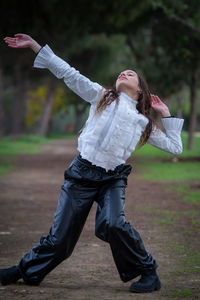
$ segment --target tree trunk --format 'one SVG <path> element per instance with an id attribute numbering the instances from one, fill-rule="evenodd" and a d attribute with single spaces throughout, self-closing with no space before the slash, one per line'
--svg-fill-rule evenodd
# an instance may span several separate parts
<path id="1" fill-rule="evenodd" d="M 192 80 L 190 90 L 190 111 L 189 126 L 189 130 L 188 134 L 189 134 L 188 139 L 188 143 L 187 147 L 189 151 L 190 150 L 193 149 L 194 141 L 194 133 L 196 124 L 197 112 L 197 93 L 198 79 L 199 63 L 200 62 L 196 61 L 193 67 L 192 76 Z"/>
<path id="2" fill-rule="evenodd" d="M 1 65 L 0 67 L 0 139 L 4 136 L 5 132 L 5 115 L 3 103 L 3 79 Z"/>
<path id="3" fill-rule="evenodd" d="M 183 117 L 182 112 L 182 107 L 185 100 L 185 96 L 186 90 L 185 85 L 183 84 L 178 95 L 177 100 L 178 107 L 177 112 L 177 118 L 181 118 Z"/>
<path id="4" fill-rule="evenodd" d="M 16 70 L 16 89 L 14 103 L 13 119 L 12 130 L 12 138 L 13 140 L 17 140 L 19 136 L 19 134 L 24 133 L 26 129 L 25 125 L 26 107 L 27 93 L 29 80 L 28 79 L 28 71 L 21 65 L 17 65 Z"/>
<path id="5" fill-rule="evenodd" d="M 81 108 L 81 109 L 77 107 L 79 106 L 75 106 L 75 117 L 74 132 L 76 133 L 80 131 L 80 130 L 83 126 L 83 121 L 84 113 L 86 109 L 87 106 L 85 105 Z"/>
<path id="6" fill-rule="evenodd" d="M 50 122 L 52 109 L 54 100 L 55 98 L 55 92 L 56 88 L 54 80 L 53 82 L 52 80 L 48 86 L 48 88 L 46 100 L 44 105 L 42 114 L 41 119 L 39 123 L 39 126 L 37 132 L 38 133 L 42 135 L 43 135 L 47 134 Z"/>

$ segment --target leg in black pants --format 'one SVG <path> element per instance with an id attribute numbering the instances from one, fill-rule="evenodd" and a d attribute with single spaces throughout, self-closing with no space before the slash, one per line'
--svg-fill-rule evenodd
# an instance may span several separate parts
<path id="1" fill-rule="evenodd" d="M 98 195 L 98 204 L 96 215 L 96 236 L 105 241 L 109 242 L 112 251 L 113 257 L 121 279 L 125 282 L 130 280 L 136 277 L 146 270 L 154 270 L 157 268 L 157 264 L 151 254 L 146 251 L 143 243 L 139 234 L 125 219 L 124 210 L 126 181 L 123 179 L 118 179 L 111 184 L 102 186 L 101 190 Z"/>
<path id="2" fill-rule="evenodd" d="M 19 265 L 21 274 L 25 282 L 32 285 L 39 285 L 45 276 L 60 263 L 71 255 L 72 252 L 79 237 L 85 223 L 87 217 L 97 193 L 97 189 L 84 186 L 68 179 L 62 187 L 57 209 L 54 216 L 54 222 L 47 237 L 42 237 L 37 246 L 33 247 L 33 249 L 23 257 Z"/>

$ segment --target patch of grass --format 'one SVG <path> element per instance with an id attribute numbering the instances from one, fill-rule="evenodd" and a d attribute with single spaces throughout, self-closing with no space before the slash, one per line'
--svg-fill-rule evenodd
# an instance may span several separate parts
<path id="1" fill-rule="evenodd" d="M 191 221 L 193 225 L 200 225 L 200 219 L 192 219 Z"/>
<path id="2" fill-rule="evenodd" d="M 174 212 L 172 213 L 171 211 L 167 210 L 157 210 L 156 212 L 164 216 L 161 217 L 163 218 L 158 218 L 153 220 L 155 221 L 153 223 L 157 225 L 159 224 L 160 225 L 170 225 L 174 224 L 177 218 L 177 216 Z"/>
<path id="3" fill-rule="evenodd" d="M 4 137 L 0 142 L 0 176 L 2 176 L 14 170 L 16 162 L 16 157 L 23 154 L 36 154 L 40 152 L 39 146 L 45 144 L 48 140 L 44 137 L 39 136 L 35 135 L 21 135 L 18 141 L 12 141 L 10 137 Z"/>
<path id="4" fill-rule="evenodd" d="M 161 217 L 154 219 L 153 222 L 156 225 L 170 225 L 174 224 L 177 220 L 177 218 L 179 215 L 178 213 L 170 211 L 171 210 L 161 209 L 153 208 L 149 206 L 147 207 L 146 205 L 145 207 L 141 206 L 136 206 L 136 210 L 140 210 L 148 212 L 154 215 L 161 215 Z"/>
<path id="5" fill-rule="evenodd" d="M 189 216 L 191 221 L 192 225 L 200 225 L 200 216 L 199 211 L 195 210 L 189 210 L 182 212 L 183 216 Z M 195 228 L 193 227 L 192 231 L 193 230 L 194 233 Z M 198 228 L 197 229 L 198 231 Z"/>
<path id="6" fill-rule="evenodd" d="M 174 163 L 166 162 L 168 163 L 160 162 L 139 162 L 139 168 L 143 172 L 137 175 L 138 177 L 153 181 L 159 182 L 168 181 L 183 181 L 191 179 L 196 179 L 200 177 L 200 162 L 196 163 L 188 162 L 182 162 Z"/>
<path id="7" fill-rule="evenodd" d="M 154 210 L 156 209 L 154 209 L 150 206 L 144 205 L 146 206 L 139 205 L 137 205 L 135 206 L 136 210 L 142 211 L 146 211 L 151 213 L 156 211 Z"/>
<path id="8" fill-rule="evenodd" d="M 1 140 L 0 143 L 0 156 L 4 155 L 9 156 L 17 156 L 23 154 L 36 154 L 40 152 L 39 147 L 39 146 L 44 144 L 48 142 L 47 138 L 35 135 L 23 135 L 16 141 L 12 141 L 10 137 L 6 137 Z"/>
<path id="9" fill-rule="evenodd" d="M 181 200 L 195 204 L 200 204 L 200 190 L 196 190 L 191 187 L 189 183 L 188 184 L 182 185 L 176 185 L 171 186 L 171 190 L 173 190 L 177 192 L 182 196 Z"/>
<path id="10" fill-rule="evenodd" d="M 172 296 L 177 297 L 181 296 L 182 297 L 192 296 L 194 295 L 194 291 L 189 289 L 185 290 L 179 290 L 177 289 L 172 291 Z"/>
<path id="11" fill-rule="evenodd" d="M 74 136 L 73 134 L 59 135 L 54 135 L 44 136 L 33 134 L 29 134 L 31 135 L 20 135 L 19 139 L 17 141 L 13 141 L 10 136 L 7 136 L 0 140 L 0 156 L 4 155 L 8 156 L 14 156 L 24 154 L 35 154 L 40 153 L 40 151 L 39 146 L 43 145 L 55 139 L 59 139 L 70 138 Z"/>
<path id="12" fill-rule="evenodd" d="M 74 136 L 73 134 L 59 135 L 54 135 L 44 136 L 33 134 L 29 135 L 20 135 L 19 139 L 17 141 L 13 141 L 10 136 L 7 136 L 0 140 L 0 176 L 2 176 L 13 170 L 15 167 L 16 157 L 20 155 L 27 154 L 37 154 L 41 152 L 40 147 L 41 146 L 45 144 L 46 144 L 54 139 L 66 138 L 70 138 Z"/>
<path id="13" fill-rule="evenodd" d="M 156 209 L 156 213 L 158 213 L 162 215 L 162 216 L 163 217 L 154 219 L 153 223 L 156 225 L 172 225 L 177 221 L 178 215 L 176 212 L 174 212 L 167 210 L 159 210 L 161 209 L 157 210 Z"/>
<path id="14" fill-rule="evenodd" d="M 200 271 L 200 253 L 199 251 L 195 249 L 196 250 L 187 249 L 187 255 L 184 260 L 184 262 L 188 269 L 192 271 Z"/>
<path id="15" fill-rule="evenodd" d="M 193 272 L 194 273 L 199 273 L 200 269 L 200 253 L 198 250 L 189 248 L 185 245 L 176 243 L 177 244 L 172 245 L 173 250 L 178 254 L 179 254 L 179 258 L 183 260 L 183 271 L 189 273 Z M 179 271 L 181 271 L 180 269 Z"/>
<path id="16" fill-rule="evenodd" d="M 15 162 L 3 161 L 5 162 L 0 162 L 0 177 L 7 174 L 8 173 L 12 171 L 13 171 L 13 170 L 15 166 Z"/>
<path id="17" fill-rule="evenodd" d="M 188 161 L 176 161 L 178 162 L 169 161 L 169 158 L 173 158 L 175 156 L 148 145 L 146 145 L 136 152 L 136 157 L 139 156 L 138 167 L 140 171 L 137 177 L 141 178 L 155 182 L 176 182 L 176 186 L 172 185 L 172 189 L 176 190 L 180 195 L 182 200 L 194 204 L 200 204 L 200 191 L 198 188 L 196 189 L 190 186 L 190 182 L 195 180 L 199 180 L 200 176 L 200 161 L 196 161 L 192 162 Z M 200 157 L 200 137 L 196 135 L 194 149 L 190 151 L 185 149 L 180 157 L 184 157 L 188 159 L 194 157 Z M 183 144 L 186 144 L 187 140 L 187 134 L 183 132 Z M 166 220 L 162 223 L 170 221 L 170 219 Z M 193 223 L 197 223 L 194 219 Z M 159 223 L 159 220 L 155 221 Z M 185 183 L 185 185 L 182 184 Z"/>
<path id="18" fill-rule="evenodd" d="M 139 158 L 138 165 L 138 169 L 142 171 L 140 173 L 138 176 L 142 178 L 158 182 L 167 181 L 181 181 L 195 179 L 200 178 L 200 161 L 196 161 L 192 162 L 188 160 L 195 157 L 200 158 L 200 136 L 195 136 L 194 150 L 185 150 L 185 146 L 182 154 L 177 157 L 188 159 L 185 161 L 179 161 L 175 162 L 171 160 L 177 156 L 163 151 L 151 145 L 147 144 L 140 149 L 135 151 L 132 155 Z M 187 141 L 187 133 L 184 132 L 182 135 L 183 145 L 186 145 Z"/>
<path id="19" fill-rule="evenodd" d="M 200 190 L 199 192 L 194 191 L 189 194 L 191 195 L 184 196 L 183 200 L 186 201 L 193 203 L 198 204 L 200 203 Z"/>
<path id="20" fill-rule="evenodd" d="M 181 213 L 186 216 L 189 215 L 193 217 L 197 215 L 199 213 L 197 211 L 192 209 L 193 210 L 188 210 Z"/>
<path id="21" fill-rule="evenodd" d="M 78 134 L 72 133 L 68 133 L 64 134 L 48 134 L 47 133 L 46 138 L 53 140 L 51 139 L 63 139 L 70 138 L 74 138 L 78 137 Z"/>

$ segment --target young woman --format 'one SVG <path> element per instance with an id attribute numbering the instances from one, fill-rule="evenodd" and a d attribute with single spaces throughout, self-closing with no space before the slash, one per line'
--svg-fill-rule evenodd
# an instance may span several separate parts
<path id="1" fill-rule="evenodd" d="M 72 162 L 65 172 L 65 181 L 62 187 L 57 209 L 54 216 L 54 221 L 49 233 L 46 237 L 42 237 L 36 246 L 22 258 L 18 266 L 0 270 L 1 283 L 5 285 L 13 283 L 22 277 L 26 284 L 39 285 L 46 275 L 60 263 L 71 255 L 85 222 L 93 202 L 97 201 L 96 221 L 95 232 L 97 237 L 109 243 L 116 266 L 122 281 L 126 282 L 135 278 L 140 274 L 141 278 L 130 286 L 130 292 L 150 292 L 161 289 L 161 283 L 156 272 L 157 264 L 154 258 L 146 250 L 139 234 L 125 219 L 124 210 L 125 188 L 127 184 L 127 178 L 131 171 L 131 166 L 124 164 L 139 141 L 141 146 L 147 142 L 163 150 L 179 155 L 182 151 L 181 132 L 184 120 L 172 117 L 167 106 L 156 96 L 151 95 L 145 82 L 134 70 L 125 70 L 117 78 L 115 88 L 107 90 L 97 83 L 92 82 L 60 58 L 55 55 L 48 45 L 42 47 L 28 35 L 22 34 L 16 34 L 14 38 L 6 37 L 5 41 L 11 48 L 21 48 L 30 47 L 37 55 L 33 66 L 37 68 L 48 68 L 58 79 L 62 78 L 68 87 L 85 100 L 91 104 L 89 116 L 86 125 L 78 139 L 78 149 L 80 153 Z M 166 134 L 157 128 L 150 116 L 151 107 L 162 115 L 162 121 Z"/>

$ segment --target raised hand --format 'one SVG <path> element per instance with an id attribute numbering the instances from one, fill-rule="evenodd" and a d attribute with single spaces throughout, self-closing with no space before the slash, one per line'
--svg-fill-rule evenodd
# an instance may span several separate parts
<path id="1" fill-rule="evenodd" d="M 162 117 L 166 117 L 170 116 L 170 113 L 168 108 L 167 105 L 162 102 L 158 96 L 151 94 L 151 107 L 157 112 L 161 113 Z"/>
<path id="2" fill-rule="evenodd" d="M 27 34 L 17 33 L 19 34 L 15 34 L 14 37 L 5 37 L 4 40 L 8 45 L 9 47 L 14 48 L 30 48 L 35 52 L 37 53 L 41 48 L 41 46 L 33 39 L 28 35 Z"/>

